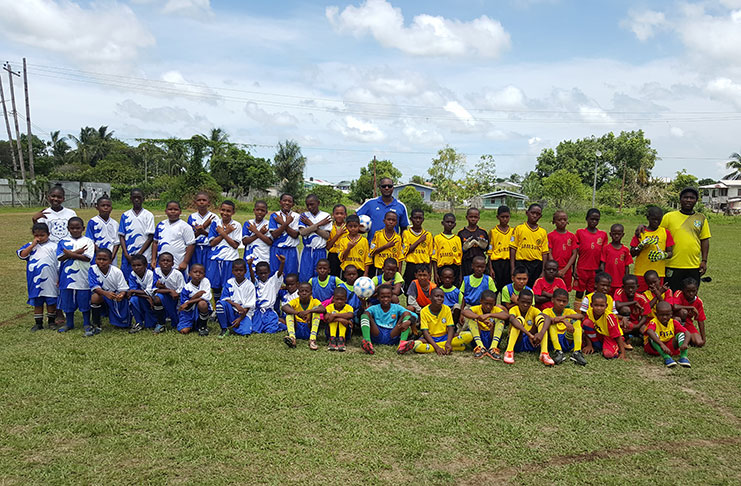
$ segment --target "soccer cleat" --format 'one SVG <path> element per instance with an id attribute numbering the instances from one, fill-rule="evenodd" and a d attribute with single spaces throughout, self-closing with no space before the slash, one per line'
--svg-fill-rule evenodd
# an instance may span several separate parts
<path id="1" fill-rule="evenodd" d="M 204 337 L 209 335 L 209 328 L 205 325 L 204 325 L 198 329 L 198 335 Z"/>
<path id="2" fill-rule="evenodd" d="M 287 334 L 284 338 L 284 343 L 290 348 L 296 348 L 296 341 L 295 337 L 292 337 L 288 335 Z"/>
<path id="3" fill-rule="evenodd" d="M 154 334 L 158 334 L 162 333 L 166 331 L 166 327 L 164 325 L 158 324 L 157 324 L 154 329 L 153 332 Z"/>
<path id="4" fill-rule="evenodd" d="M 404 341 L 400 341 L 399 346 L 397 349 L 397 354 L 401 355 L 405 354 L 414 348 L 414 341 L 408 340 Z"/>
<path id="5" fill-rule="evenodd" d="M 134 334 L 140 332 L 143 328 L 142 324 L 140 323 L 134 323 L 134 325 L 130 328 L 129 333 L 130 334 Z"/>
<path id="6" fill-rule="evenodd" d="M 625 340 L 624 341 L 624 349 L 627 351 L 632 351 L 634 348 L 630 342 L 630 341 L 631 340 L 627 339 Z"/>
<path id="7" fill-rule="evenodd" d="M 373 346 L 371 342 L 364 339 L 363 339 L 361 344 L 362 348 L 366 353 L 371 355 L 374 354 L 374 350 Z"/>
<path id="8" fill-rule="evenodd" d="M 570 360 L 577 364 L 582 366 L 586 366 L 587 362 L 583 355 L 581 351 L 574 351 L 571 356 Z"/>
<path id="9" fill-rule="evenodd" d="M 35 332 L 43 329 L 43 325 L 41 324 L 34 324 L 34 325 L 30 330 L 31 332 Z"/>
<path id="10" fill-rule="evenodd" d="M 315 351 L 319 349 L 315 339 L 310 339 L 308 345 L 310 350 Z"/>
<path id="11" fill-rule="evenodd" d="M 341 337 L 339 337 L 336 342 L 337 350 L 337 351 L 341 352 L 345 352 L 346 351 L 346 347 L 345 338 Z"/>
<path id="12" fill-rule="evenodd" d="M 73 327 L 75 326 L 70 326 L 64 325 L 57 329 L 57 332 L 62 333 L 69 331 L 75 328 Z"/>
<path id="13" fill-rule="evenodd" d="M 560 350 L 554 350 L 554 351 L 551 357 L 554 363 L 554 364 L 559 365 L 564 361 L 564 353 Z"/>
<path id="14" fill-rule="evenodd" d="M 667 368 L 672 368 L 678 365 L 677 364 L 671 357 L 670 357 L 668 357 L 664 359 L 664 363 Z"/>
<path id="15" fill-rule="evenodd" d="M 331 336 L 330 335 L 328 346 L 328 350 L 331 351 L 336 351 L 338 350 L 338 346 L 337 344 L 338 338 Z"/>
<path id="16" fill-rule="evenodd" d="M 691 368 L 691 364 L 688 358 L 686 357 L 681 357 L 678 361 L 679 365 L 685 368 Z"/>
<path id="17" fill-rule="evenodd" d="M 93 331 L 96 335 L 101 333 L 102 332 L 102 328 L 97 326 L 93 326 Z"/>
<path id="18" fill-rule="evenodd" d="M 94 328 L 90 327 L 84 329 L 84 337 L 92 337 L 96 335 Z"/>
<path id="19" fill-rule="evenodd" d="M 504 357 L 503 360 L 505 364 L 514 364 L 514 351 L 505 351 Z"/>
<path id="20" fill-rule="evenodd" d="M 555 363 L 553 359 L 552 360 L 548 353 L 544 352 L 540 354 L 539 360 L 545 365 L 548 366 L 554 366 Z"/>
<path id="21" fill-rule="evenodd" d="M 230 334 L 230 332 L 228 328 L 222 328 L 218 337 L 220 339 L 222 339 L 226 337 Z"/>
<path id="22" fill-rule="evenodd" d="M 487 355 L 492 359 L 496 361 L 501 361 L 502 359 L 501 353 L 499 349 L 495 347 L 496 348 L 493 348 L 489 349 Z"/>
<path id="23" fill-rule="evenodd" d="M 475 350 L 474 348 L 473 354 L 474 358 L 478 359 L 482 358 L 488 354 L 487 350 L 484 348 L 480 346 L 476 346 Z"/>

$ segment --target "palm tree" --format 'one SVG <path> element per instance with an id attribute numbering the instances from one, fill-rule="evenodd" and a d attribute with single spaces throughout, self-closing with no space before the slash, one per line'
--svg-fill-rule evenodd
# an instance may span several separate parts
<path id="1" fill-rule="evenodd" d="M 68 138 L 72 140 L 76 145 L 75 151 L 81 163 L 85 165 L 90 165 L 92 157 L 93 147 L 98 134 L 97 130 L 91 127 L 82 127 L 80 131 L 79 137 L 68 133 Z"/>
<path id="2" fill-rule="evenodd" d="M 208 170 L 210 166 L 210 160 L 223 154 L 226 146 L 229 142 L 228 141 L 229 136 L 222 128 L 212 128 L 209 134 L 201 134 L 196 136 L 205 139 L 208 149 L 208 160 L 206 163 L 207 167 L 205 168 Z"/>
<path id="3" fill-rule="evenodd" d="M 734 172 L 725 178 L 728 179 L 737 179 L 741 178 L 741 153 L 735 152 L 730 155 L 730 160 L 726 162 L 726 167 L 729 169 L 733 169 Z"/>
<path id="4" fill-rule="evenodd" d="M 60 138 L 60 131 L 58 130 L 50 133 L 50 142 L 46 142 L 51 155 L 57 165 L 62 165 L 65 161 L 67 154 L 70 149 L 70 147 L 66 140 L 66 137 L 62 136 Z"/>

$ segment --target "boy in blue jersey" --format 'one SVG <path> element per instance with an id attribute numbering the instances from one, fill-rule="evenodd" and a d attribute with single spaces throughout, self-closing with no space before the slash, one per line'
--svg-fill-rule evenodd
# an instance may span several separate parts
<path id="1" fill-rule="evenodd" d="M 86 332 L 93 330 L 90 323 L 90 287 L 88 277 L 88 271 L 90 267 L 90 263 L 94 256 L 94 244 L 92 240 L 82 235 L 84 227 L 82 218 L 74 217 L 68 221 L 68 229 L 70 236 L 59 241 L 57 248 L 57 258 L 60 263 L 59 272 L 59 291 L 58 308 L 66 314 L 66 324 L 59 328 L 57 332 L 65 332 L 74 328 L 74 311 L 79 309 L 83 316 L 83 325 Z"/>
<path id="2" fill-rule="evenodd" d="M 242 238 L 242 227 L 240 223 L 231 219 L 235 212 L 235 204 L 229 200 L 224 200 L 219 209 L 221 217 L 219 220 L 212 222 L 209 232 L 209 244 L 211 248 L 211 253 L 206 275 L 218 302 L 221 290 L 232 276 L 232 262 L 239 258 L 238 248 Z"/>
<path id="3" fill-rule="evenodd" d="M 320 200 L 315 194 L 309 194 L 305 200 L 307 211 L 301 214 L 299 218 L 299 232 L 303 238 L 303 245 L 299 270 L 299 278 L 301 282 L 309 281 L 315 275 L 315 270 L 319 261 L 327 258 L 326 246 L 332 229 L 332 219 L 329 214 L 319 209 Z"/>
<path id="4" fill-rule="evenodd" d="M 238 335 L 248 335 L 252 333 L 252 321 L 256 300 L 256 294 L 254 285 L 250 280 L 245 278 L 247 270 L 245 260 L 238 259 L 233 262 L 232 269 L 233 277 L 228 280 L 220 299 L 216 305 L 216 311 L 221 330 L 219 338 L 223 338 L 232 332 Z"/>
<path id="5" fill-rule="evenodd" d="M 46 304 L 48 325 L 50 329 L 54 327 L 58 294 L 58 277 L 57 244 L 50 241 L 50 232 L 46 223 L 34 223 L 32 227 L 33 240 L 17 250 L 17 254 L 22 260 L 26 260 L 27 264 L 26 270 L 28 299 L 27 303 L 34 307 L 34 325 L 30 330 L 34 332 L 43 328 L 43 309 Z"/>
<path id="6" fill-rule="evenodd" d="M 398 265 L 396 259 L 390 257 L 385 259 L 380 273 L 372 278 L 377 290 L 382 284 L 388 284 L 392 289 L 392 303 L 399 304 L 399 297 L 402 293 L 404 281 L 402 276 L 398 271 Z M 369 299 L 371 304 L 376 305 L 379 301 L 376 290 L 374 295 Z"/>
<path id="7" fill-rule="evenodd" d="M 189 215 L 187 222 L 193 229 L 196 241 L 194 251 L 189 263 L 193 264 L 198 263 L 207 268 L 211 249 L 208 240 L 208 234 L 212 222 L 218 219 L 217 215 L 209 210 L 210 202 L 210 196 L 204 192 L 198 192 L 195 197 L 196 212 Z"/>
<path id="8" fill-rule="evenodd" d="M 362 347 L 367 354 L 374 354 L 373 343 L 378 344 L 394 345 L 398 343 L 397 353 L 403 354 L 414 348 L 414 341 L 408 341 L 412 319 L 418 317 L 400 305 L 392 302 L 393 289 L 389 284 L 383 284 L 378 289 L 379 304 L 369 306 L 361 316 L 361 331 L 363 336 Z"/>
<path id="9" fill-rule="evenodd" d="M 512 274 L 512 282 L 501 289 L 501 302 L 502 306 L 509 310 L 516 306 L 518 301 L 518 297 L 521 292 L 526 289 L 532 292 L 532 288 L 527 285 L 528 277 L 527 267 L 517 265 Z"/>
<path id="10" fill-rule="evenodd" d="M 459 304 L 461 313 L 467 306 L 472 306 L 479 305 L 482 292 L 486 290 L 496 291 L 496 286 L 494 281 L 490 276 L 485 274 L 487 263 L 486 258 L 481 256 L 477 256 L 472 259 L 471 267 L 473 274 L 464 276 L 460 289 Z"/>
<path id="11" fill-rule="evenodd" d="M 85 336 L 90 337 L 101 331 L 101 317 L 106 314 L 111 325 L 118 327 L 126 328 L 130 326 L 129 302 L 127 297 L 127 293 L 129 289 L 127 281 L 120 269 L 112 265 L 112 253 L 106 249 L 99 249 L 95 257 L 95 265 L 90 266 L 88 273 L 89 284 L 91 291 L 91 299 L 90 304 L 91 308 L 93 329 L 85 330 Z M 131 328 L 130 333 L 137 332 L 141 329 Z"/>
<path id="12" fill-rule="evenodd" d="M 95 205 L 98 211 L 98 215 L 89 220 L 87 226 L 85 236 L 94 241 L 96 254 L 99 249 L 109 249 L 112 253 L 112 264 L 115 265 L 120 242 L 118 235 L 119 222 L 110 217 L 112 210 L 112 201 L 109 197 L 103 196 L 98 199 Z"/>
<path id="13" fill-rule="evenodd" d="M 132 271 L 127 279 L 129 288 L 127 295 L 131 312 L 134 322 L 131 330 L 137 332 L 142 329 L 155 327 L 155 323 L 160 326 L 164 326 L 165 314 L 160 298 L 155 293 L 155 272 L 148 268 L 146 259 L 141 255 L 134 255 L 131 259 Z M 169 252 L 162 252 L 159 257 L 161 261 Z"/>
<path id="14" fill-rule="evenodd" d="M 172 327 L 176 327 L 179 319 L 178 312 L 178 306 L 180 301 L 180 297 L 185 285 L 185 280 L 181 272 L 175 270 L 173 256 L 168 252 L 164 252 L 159 255 L 159 265 L 154 271 L 155 303 L 158 298 L 163 308 L 165 319 L 169 318 Z M 155 326 L 154 333 L 158 334 L 166 330 L 163 319 Z"/>
<path id="15" fill-rule="evenodd" d="M 459 302 L 460 300 L 460 289 L 454 285 L 455 281 L 455 271 L 451 268 L 444 268 L 440 270 L 440 287 L 445 294 L 444 304 L 450 307 L 452 311 L 454 320 L 456 323 L 460 321 L 461 311 Z"/>
<path id="16" fill-rule="evenodd" d="M 342 281 L 338 278 L 330 275 L 330 267 L 329 260 L 325 258 L 318 261 L 316 265 L 316 276 L 309 279 L 308 282 L 312 288 L 312 296 L 324 304 L 332 299 L 334 294 L 334 291 Z"/>
<path id="17" fill-rule="evenodd" d="M 272 241 L 272 245 L 270 251 L 270 270 L 274 275 L 281 263 L 277 257 L 281 254 L 284 258 L 284 264 L 283 273 L 299 273 L 299 264 L 297 247 L 299 243 L 299 214 L 292 210 L 294 203 L 293 196 L 289 194 L 282 194 L 280 198 L 281 211 L 271 214 L 269 221 L 269 231 Z"/>
<path id="18" fill-rule="evenodd" d="M 123 213 L 119 225 L 118 232 L 122 256 L 121 265 L 121 269 L 124 275 L 128 275 L 131 271 L 130 261 L 131 255 L 138 254 L 144 255 L 148 262 L 151 260 L 151 246 L 153 239 L 155 228 L 154 217 L 152 213 L 142 207 L 144 196 L 142 190 L 135 188 L 131 190 L 130 197 L 132 208 Z"/>
<path id="19" fill-rule="evenodd" d="M 210 302 L 212 298 L 211 286 L 209 280 L 205 276 L 205 268 L 201 265 L 195 264 L 191 266 L 189 273 L 190 281 L 186 283 L 180 295 L 180 304 L 178 308 L 178 316 L 177 331 L 183 334 L 188 334 L 194 328 L 197 330 L 200 336 L 208 336 L 209 332 L 207 325 L 208 317 L 212 311 Z"/>

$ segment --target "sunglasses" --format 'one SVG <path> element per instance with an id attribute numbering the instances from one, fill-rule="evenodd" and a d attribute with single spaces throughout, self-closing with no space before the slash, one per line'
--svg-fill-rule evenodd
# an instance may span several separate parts
<path id="1" fill-rule="evenodd" d="M 382 188 L 391 188 L 395 187 L 391 184 L 384 184 L 379 186 Z"/>

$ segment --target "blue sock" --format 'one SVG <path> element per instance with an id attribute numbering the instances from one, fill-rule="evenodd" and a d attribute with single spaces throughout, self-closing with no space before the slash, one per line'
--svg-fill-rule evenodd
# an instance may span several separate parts
<path id="1" fill-rule="evenodd" d="M 74 328 L 74 311 L 66 313 L 66 326 L 69 330 Z"/>
<path id="2" fill-rule="evenodd" d="M 86 312 L 82 312 L 83 318 L 83 325 L 85 329 L 89 328 L 90 326 L 90 311 L 84 311 Z"/>

